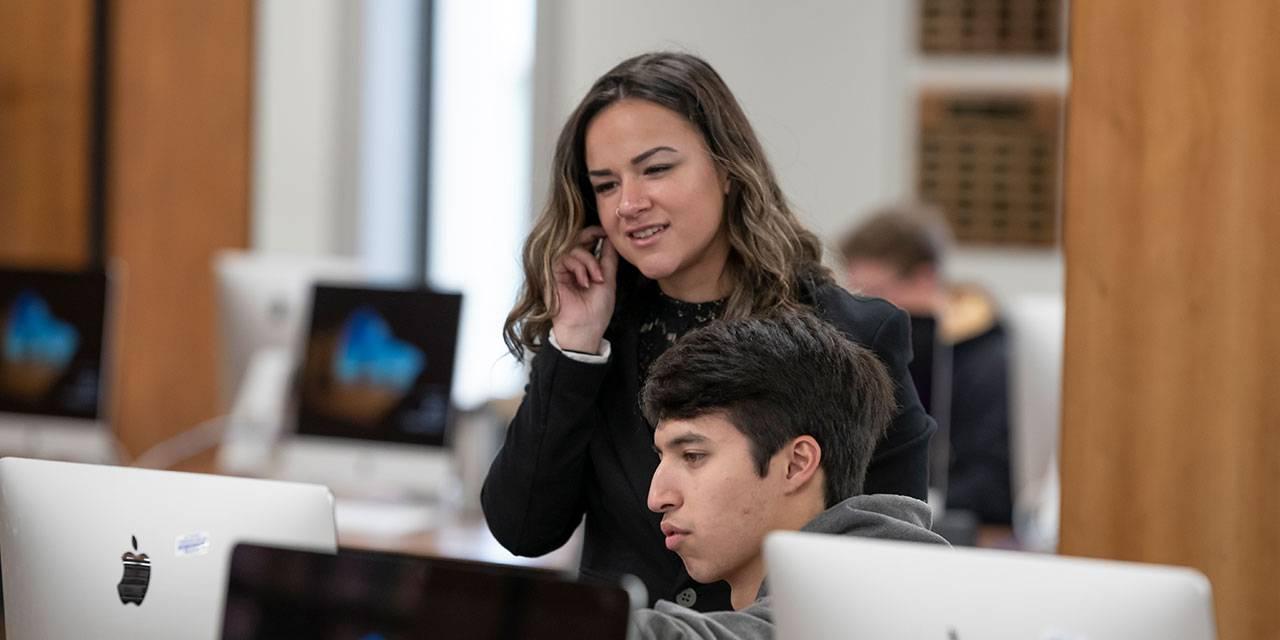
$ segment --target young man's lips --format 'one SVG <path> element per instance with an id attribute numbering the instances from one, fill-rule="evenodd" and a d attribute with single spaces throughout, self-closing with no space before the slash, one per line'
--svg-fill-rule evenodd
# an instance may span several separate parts
<path id="1" fill-rule="evenodd" d="M 690 535 L 686 532 L 681 532 L 679 533 L 671 533 L 666 535 L 665 541 L 665 545 L 669 550 L 673 551 Z"/>
<path id="2" fill-rule="evenodd" d="M 665 544 L 669 550 L 674 550 L 683 540 L 689 536 L 690 532 L 686 530 L 665 523 L 660 526 L 665 537 Z"/>

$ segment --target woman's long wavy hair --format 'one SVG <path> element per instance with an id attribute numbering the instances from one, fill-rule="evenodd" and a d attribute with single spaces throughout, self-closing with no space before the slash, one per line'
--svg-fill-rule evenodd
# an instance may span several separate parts
<path id="1" fill-rule="evenodd" d="M 741 107 L 716 71 L 703 60 L 687 53 L 648 53 L 624 61 L 597 80 L 564 125 L 555 146 L 550 197 L 536 220 L 523 248 L 524 284 L 504 325 L 504 341 L 518 361 L 544 343 L 558 309 L 553 268 L 557 259 L 571 250 L 582 228 L 600 223 L 594 193 L 587 174 L 584 145 L 586 131 L 593 118 L 611 104 L 626 98 L 648 100 L 682 115 L 702 133 L 714 163 L 729 177 L 730 187 L 724 205 L 730 248 L 727 269 L 734 285 L 726 301 L 724 317 L 737 318 L 774 310 L 801 308 L 801 283 L 831 281 L 830 272 L 821 265 L 821 245 L 816 235 L 803 226 L 789 207 L 760 144 Z M 644 279 L 638 270 L 621 260 L 617 280 L 619 306 Z"/>

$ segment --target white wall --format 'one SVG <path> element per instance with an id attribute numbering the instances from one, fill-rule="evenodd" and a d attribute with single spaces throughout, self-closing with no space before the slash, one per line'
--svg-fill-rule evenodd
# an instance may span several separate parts
<path id="1" fill-rule="evenodd" d="M 251 216 L 251 249 L 264 253 L 315 256 L 339 255 L 357 258 L 368 273 L 382 280 L 404 280 L 413 274 L 414 220 L 421 180 L 418 163 L 418 98 L 421 4 L 416 0 L 257 0 Z"/>
<path id="2" fill-rule="evenodd" d="M 527 377 L 522 368 L 507 352 L 502 336 L 502 323 L 513 304 L 521 281 L 519 253 L 530 219 L 529 171 L 531 130 L 531 68 L 534 51 L 534 1 L 530 0 L 436 0 L 432 120 L 430 220 L 427 274 L 432 286 L 465 294 L 454 388 L 455 403 L 470 409 L 489 399 L 519 395 Z"/>
<path id="3" fill-rule="evenodd" d="M 259 0 L 256 5 L 255 79 L 253 117 L 253 165 L 251 213 L 251 247 L 258 251 L 312 255 L 354 255 L 354 216 L 357 194 L 356 170 L 357 144 L 355 132 L 358 116 L 359 9 L 355 3 L 303 0 Z"/>
<path id="4" fill-rule="evenodd" d="M 921 85 L 1066 87 L 1068 78 L 1063 58 L 1030 64 L 992 58 L 972 60 L 922 58 L 915 49 L 915 3 L 902 0 L 743 2 L 739 0 L 659 0 L 640 4 L 615 0 L 562 0 L 540 2 L 535 96 L 534 199 L 540 204 L 546 195 L 548 166 L 558 130 L 593 80 L 626 57 L 651 50 L 684 50 L 703 56 L 720 72 L 743 106 L 763 142 L 784 189 L 806 223 L 831 246 L 868 209 L 912 194 L 916 87 Z M 954 275 L 984 282 L 1002 299 L 1024 293 L 1062 292 L 1061 254 L 1055 250 L 960 250 L 951 264 Z"/>

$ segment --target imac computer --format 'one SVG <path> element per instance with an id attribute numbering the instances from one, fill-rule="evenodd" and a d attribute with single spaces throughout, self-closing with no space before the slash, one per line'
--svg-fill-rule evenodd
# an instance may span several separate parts
<path id="1" fill-rule="evenodd" d="M 325 487 L 242 478 L 112 466 L 7 458 L 0 460 L 0 547 L 5 605 L 5 637 L 11 640 L 62 638 L 126 638 L 130 640 L 217 639 L 233 550 L 240 541 L 285 546 L 332 554 L 337 551 L 333 498 Z"/>
<path id="2" fill-rule="evenodd" d="M 301 358 L 303 337 L 310 312 L 312 288 L 317 282 L 364 283 L 367 274 L 356 260 L 342 257 L 275 254 L 230 250 L 217 254 L 214 263 L 219 305 L 219 387 L 222 409 L 229 416 L 218 454 L 219 468 L 224 472 L 261 476 L 285 424 L 289 382 Z"/>
<path id="3" fill-rule="evenodd" d="M 399 289 L 316 285 L 302 364 L 295 378 L 292 409 L 295 432 L 281 440 L 275 451 L 273 477 L 328 485 L 339 498 L 339 528 L 356 505 L 387 503 L 428 505 L 431 516 L 436 505 L 458 498 L 459 484 L 446 440 L 462 295 L 436 292 L 420 288 Z"/>
<path id="4" fill-rule="evenodd" d="M 1045 552 L 1055 551 L 1058 542 L 1060 493 L 1057 463 L 1057 446 L 1060 439 L 1061 398 L 1065 316 L 1063 295 L 1059 294 L 1031 294 L 1018 297 L 1006 303 L 1005 315 L 1010 329 L 1011 359 L 1010 396 L 1010 437 L 1014 507 L 1013 529 L 1025 549 Z"/>
<path id="5" fill-rule="evenodd" d="M 62 271 L 0 268 L 0 454 L 107 464 L 117 460 L 116 438 L 107 423 L 106 399 L 109 280 L 106 270 Z"/>
<path id="6" fill-rule="evenodd" d="M 1204 574 L 1191 568 L 986 549 L 976 549 L 781 530 L 765 537 L 764 554 L 778 638 L 811 640 L 855 638 L 986 640 L 1127 640 L 1135 638 L 1158 638 L 1162 640 L 1215 640 L 1216 632 L 1212 587 Z"/>

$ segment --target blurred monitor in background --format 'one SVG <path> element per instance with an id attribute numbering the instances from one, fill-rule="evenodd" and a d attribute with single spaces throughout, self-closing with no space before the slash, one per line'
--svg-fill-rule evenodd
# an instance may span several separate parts
<path id="1" fill-rule="evenodd" d="M 291 381 L 301 361 L 304 335 L 311 310 L 312 289 L 318 282 L 361 283 L 367 276 L 359 261 L 345 257 L 275 254 L 227 249 L 213 259 L 219 306 L 219 396 L 228 421 L 218 453 L 218 467 L 222 472 L 247 475 L 266 475 L 272 451 L 285 428 Z"/>
<path id="2" fill-rule="evenodd" d="M 931 450 L 931 488 L 941 495 L 948 512 L 971 512 L 981 524 L 1010 524 L 1011 512 L 1007 335 L 992 298 L 979 286 L 947 282 L 943 268 L 952 237 L 941 213 L 924 206 L 898 206 L 876 211 L 840 241 L 840 251 L 848 288 L 856 293 L 883 298 L 911 314 L 914 359 L 909 368 L 925 409 L 938 423 Z"/>
<path id="3" fill-rule="evenodd" d="M 339 497 L 339 527 L 344 528 L 344 506 L 371 501 L 416 503 L 430 506 L 459 497 L 460 490 L 447 440 L 462 296 L 416 288 L 377 288 L 319 285 L 315 289 L 302 366 L 297 377 L 295 415 L 296 433 L 280 441 L 276 450 L 274 476 L 329 485 Z"/>
<path id="4" fill-rule="evenodd" d="M 116 460 L 116 440 L 109 427 L 106 404 L 109 279 L 105 270 L 55 271 L 4 268 L 0 270 L 0 454 L 91 462 L 112 462 Z"/>
<path id="5" fill-rule="evenodd" d="M 1010 389 L 1012 470 L 1014 503 L 1014 528 L 1020 548 L 1041 552 L 1054 552 L 1057 548 L 1060 513 L 1060 493 L 1057 452 L 1060 435 L 1062 374 L 1065 311 L 1062 293 L 1044 293 L 1018 296 L 1007 303 L 1004 310 L 1010 334 Z"/>
<path id="6" fill-rule="evenodd" d="M 454 365 L 461 296 L 418 289 L 377 289 L 321 285 L 316 288 L 299 385 L 298 434 L 440 447 L 444 445 Z"/>

